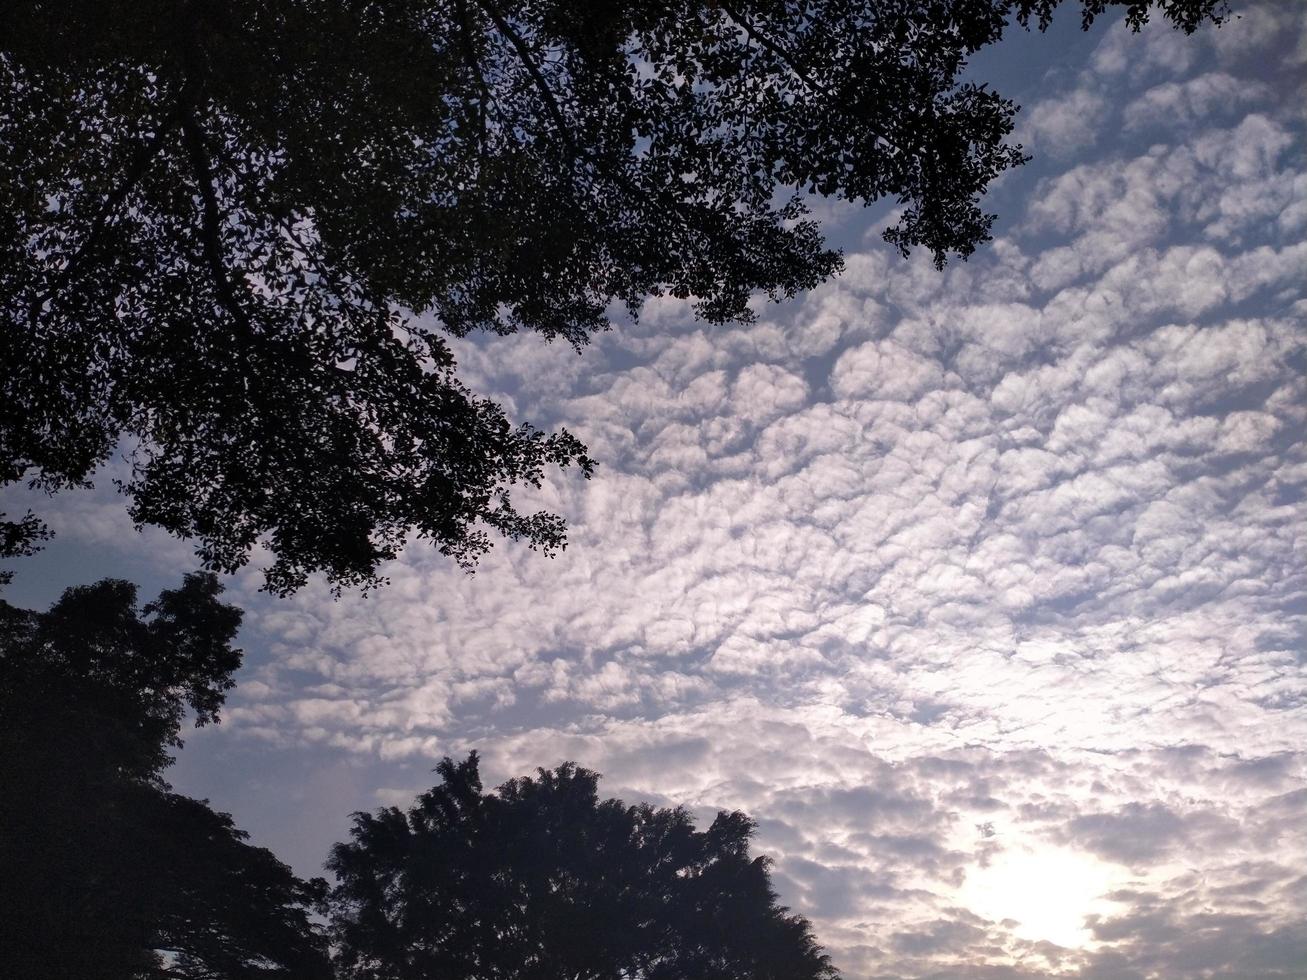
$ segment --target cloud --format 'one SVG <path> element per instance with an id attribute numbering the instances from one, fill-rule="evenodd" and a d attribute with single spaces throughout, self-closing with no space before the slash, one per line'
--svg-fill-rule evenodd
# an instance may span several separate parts
<path id="1" fill-rule="evenodd" d="M 271 744 L 315 758 L 351 757 L 373 775 L 357 806 L 400 801 L 429 784 L 434 759 L 478 749 L 490 782 L 570 759 L 604 772 L 606 792 L 711 813 L 739 807 L 756 816 L 783 900 L 810 917 L 847 977 L 1289 976 L 1303 959 L 1307 808 L 1304 509 L 1307 488 L 1303 124 L 1285 109 L 1284 67 L 1295 62 L 1299 18 L 1261 6 L 1206 40 L 1149 27 L 1140 38 L 1113 27 L 1088 60 L 1033 102 L 1025 124 L 1050 158 L 997 188 L 993 207 L 1010 218 L 991 247 L 941 276 L 925 260 L 901 263 L 871 238 L 850 250 L 844 274 L 793 305 L 760 305 L 757 324 L 709 330 L 671 299 L 599 339 L 583 357 L 528 336 L 460 341 L 460 372 L 480 390 L 510 402 L 517 417 L 575 430 L 603 462 L 593 482 L 551 481 L 533 498 L 570 518 L 570 549 L 553 561 L 504 544 L 468 578 L 417 544 L 388 570 L 393 585 L 365 599 L 312 589 L 285 603 L 258 596 L 255 572 L 236 578 L 251 656 L 219 737 L 256 757 Z M 119 505 L 101 492 L 47 507 L 69 547 L 113 544 Z M 1083 886 L 1066 907 L 1030 909 L 1042 865 L 1076 872 Z"/>
<path id="2" fill-rule="evenodd" d="M 1051 154 L 1055 159 L 1065 159 L 1094 142 L 1104 123 L 1109 109 L 1109 102 L 1100 93 L 1084 88 L 1074 89 L 1067 97 L 1040 101 L 1024 113 L 1019 127 L 1013 139 L 1031 152 Z"/>
<path id="3" fill-rule="evenodd" d="M 1210 122 L 1212 117 L 1230 113 L 1238 109 L 1271 101 L 1273 97 L 1271 89 L 1266 85 L 1237 78 L 1225 72 L 1213 72 L 1180 82 L 1167 82 L 1154 86 L 1128 104 L 1122 114 L 1125 129 L 1156 132 L 1159 128 L 1181 127 Z"/>
<path id="4" fill-rule="evenodd" d="M 1212 813 L 1180 814 L 1163 804 L 1131 802 L 1112 812 L 1081 814 L 1069 822 L 1066 838 L 1107 859 L 1134 866 L 1148 865 L 1171 855 L 1180 847 L 1198 845 L 1200 836 L 1212 838 L 1201 842 L 1212 848 L 1239 836 L 1228 819 Z"/>

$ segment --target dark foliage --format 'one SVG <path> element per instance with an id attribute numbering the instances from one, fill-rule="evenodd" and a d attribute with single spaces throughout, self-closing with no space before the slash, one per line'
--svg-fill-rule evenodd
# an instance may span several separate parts
<path id="1" fill-rule="evenodd" d="M 41 541 L 48 539 L 49 531 L 32 512 L 28 511 L 17 521 L 5 520 L 6 514 L 0 511 L 0 560 L 31 556 L 39 549 Z M 7 585 L 12 579 L 12 570 L 0 571 L 0 586 Z"/>
<path id="2" fill-rule="evenodd" d="M 172 761 L 168 749 L 181 746 L 181 723 L 189 706 L 199 724 L 214 722 L 241 656 L 231 645 L 241 618 L 239 610 L 218 600 L 221 589 L 213 576 L 201 573 L 138 610 L 134 585 L 112 580 L 69 590 L 44 614 L 0 604 L 0 925 L 0 976 L 62 980 L 172 977 L 309 978 L 330 976 L 324 946 L 308 916 L 326 898 L 324 881 L 301 882 L 268 851 L 250 846 L 227 814 L 215 813 L 205 803 L 169 792 L 161 774 Z"/>
<path id="3" fill-rule="evenodd" d="M 777 905 L 765 858 L 748 856 L 753 823 L 741 813 L 720 813 L 707 831 L 697 832 L 686 812 L 597 799 L 597 775 L 569 764 L 483 792 L 475 752 L 462 764 L 445 759 L 438 768 L 443 783 L 420 797 L 407 815 L 394 807 L 356 816 L 351 842 L 336 845 L 328 865 L 340 879 L 331 899 L 333 930 L 339 945 L 338 974 L 345 980 L 558 980 L 838 980 L 804 919 Z"/>
<path id="4" fill-rule="evenodd" d="M 606 324 L 606 310 L 662 293 L 693 299 L 710 322 L 746 317 L 752 292 L 789 298 L 840 268 L 803 208 L 801 193 L 902 205 L 885 239 L 902 251 L 925 247 L 939 264 L 986 241 L 992 219 L 978 204 L 989 181 L 1024 158 L 1006 143 L 1015 106 L 987 87 L 958 81 L 967 56 L 998 40 L 1012 19 L 1044 25 L 1060 0 L 447 0 L 6 0 L 0 14 L 0 483 L 26 479 L 50 490 L 82 484 L 125 437 L 135 465 L 124 485 L 133 518 L 194 539 L 208 568 L 234 570 L 262 538 L 275 552 L 267 586 L 286 593 L 320 570 L 336 585 L 367 584 L 413 533 L 469 566 L 499 532 L 549 552 L 566 541 L 560 517 L 517 511 L 508 492 L 516 484 L 537 484 L 551 466 L 592 466 L 574 437 L 510 424 L 501 408 L 461 386 L 443 333 L 533 330 L 579 347 Z M 1137 27 L 1154 8 L 1186 32 L 1220 16 L 1223 0 L 1080 0 L 1084 22 L 1115 6 Z M 19 523 L 3 536 L 31 543 L 34 526 Z"/>

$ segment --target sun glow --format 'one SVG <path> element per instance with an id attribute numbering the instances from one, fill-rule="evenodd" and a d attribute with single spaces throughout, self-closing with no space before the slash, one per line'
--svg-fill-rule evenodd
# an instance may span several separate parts
<path id="1" fill-rule="evenodd" d="M 1085 916 L 1111 912 L 1115 904 L 1103 897 L 1114 887 L 1118 873 L 1114 868 L 1082 853 L 1060 848 L 1036 847 L 1009 850 L 995 857 L 988 866 L 971 871 L 958 897 L 974 912 L 995 921 L 1012 920 L 1016 922 L 1010 931 L 1017 937 L 1031 941 L 1048 941 L 1064 947 L 1079 948 L 1090 943 L 1091 935 L 1085 924 Z"/>

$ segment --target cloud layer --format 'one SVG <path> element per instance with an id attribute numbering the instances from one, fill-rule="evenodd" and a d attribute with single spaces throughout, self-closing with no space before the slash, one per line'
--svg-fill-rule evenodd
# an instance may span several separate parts
<path id="1" fill-rule="evenodd" d="M 572 520 L 571 547 L 556 560 L 502 546 L 468 578 L 416 545 L 389 572 L 393 585 L 367 599 L 308 592 L 287 603 L 256 596 L 257 578 L 243 577 L 257 663 L 236 693 L 221 737 L 413 766 L 414 784 L 371 786 L 358 808 L 408 798 L 438 756 L 480 749 L 492 779 L 571 759 L 604 772 L 609 793 L 754 814 L 784 900 L 809 917 L 846 977 L 1290 976 L 1307 961 L 1307 689 L 1302 681 L 1307 638 L 1307 314 L 1303 127 L 1286 96 L 1304 61 L 1297 16 L 1284 6 L 1255 9 L 1214 35 L 1189 39 L 1163 30 L 1107 32 L 1087 63 L 1026 110 L 1021 134 L 1040 162 L 1001 186 L 993 205 L 1011 219 L 984 254 L 939 276 L 926 262 L 901 263 L 870 233 L 840 279 L 744 328 L 707 330 L 675 302 L 659 302 L 580 357 L 529 337 L 486 340 L 460 348 L 463 375 L 528 419 L 575 430 L 604 464 L 590 484 L 553 483 L 539 500 Z M 117 519 L 85 500 L 54 512 L 56 528 L 74 539 L 110 535 Z"/>

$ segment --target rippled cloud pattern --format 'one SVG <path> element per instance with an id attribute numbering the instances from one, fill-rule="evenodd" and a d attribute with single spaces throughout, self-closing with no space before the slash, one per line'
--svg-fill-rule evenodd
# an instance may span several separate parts
<path id="1" fill-rule="evenodd" d="M 309 836 L 318 856 L 343 832 L 346 811 L 410 799 L 440 756 L 477 749 L 492 780 L 570 759 L 603 772 L 609 794 L 752 813 L 784 901 L 808 917 L 846 977 L 1299 977 L 1307 967 L 1307 511 L 1306 185 L 1299 95 L 1305 62 L 1301 12 L 1288 3 L 1253 9 L 1220 31 L 1188 39 L 1166 30 L 1104 31 L 1086 61 L 1054 72 L 1022 113 L 1018 136 L 1038 159 L 994 190 L 998 240 L 944 274 L 890 253 L 861 214 L 832 207 L 826 217 L 851 243 L 843 276 L 794 304 L 759 304 L 757 324 L 708 329 L 677 303 L 658 301 L 580 356 L 530 337 L 488 339 L 459 348 L 464 376 L 523 418 L 576 431 L 603 465 L 591 483 L 558 479 L 537 496 L 571 520 L 570 548 L 554 561 L 504 544 L 467 578 L 416 544 L 389 570 L 390 588 L 337 602 L 312 588 L 288 603 L 259 596 L 253 572 L 237 583 L 250 612 L 251 662 L 221 730 L 195 738 L 210 768 L 226 753 L 300 759 L 284 784 L 315 800 L 312 769 L 330 758 L 353 774 Z M 63 546 L 118 540 L 121 503 L 91 495 L 60 500 L 51 516 Z M 185 776 L 203 788 L 204 765 Z"/>

